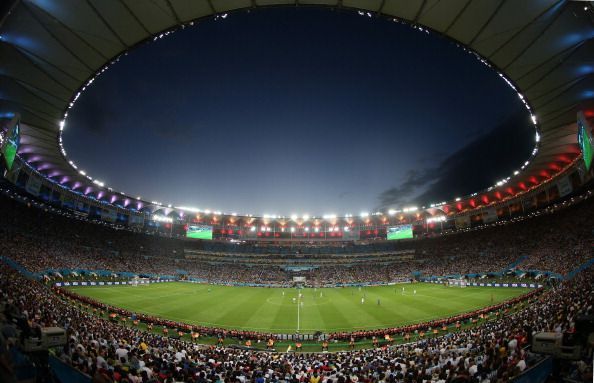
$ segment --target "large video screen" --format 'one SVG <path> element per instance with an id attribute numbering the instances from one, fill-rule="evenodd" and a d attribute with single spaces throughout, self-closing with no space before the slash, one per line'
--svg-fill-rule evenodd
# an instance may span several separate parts
<path id="1" fill-rule="evenodd" d="M 187 238 L 207 240 L 212 240 L 213 236 L 213 230 L 212 226 L 203 225 L 199 225 L 193 224 L 194 225 L 189 225 L 186 234 Z"/>
<path id="2" fill-rule="evenodd" d="M 401 225 L 387 228 L 387 240 L 395 240 L 408 239 L 413 238 L 413 226 L 409 224 L 405 225 Z"/>
<path id="3" fill-rule="evenodd" d="M 578 143 L 581 149 L 582 154 L 586 169 L 589 170 L 591 166 L 593 154 L 592 141 L 592 133 L 588 123 L 582 113 L 578 113 Z"/>
<path id="4" fill-rule="evenodd" d="M 2 146 L 1 150 L 7 170 L 11 170 L 16 156 L 20 141 L 20 127 L 18 117 L 12 118 L 12 120 L 6 133 L 6 138 Z"/>

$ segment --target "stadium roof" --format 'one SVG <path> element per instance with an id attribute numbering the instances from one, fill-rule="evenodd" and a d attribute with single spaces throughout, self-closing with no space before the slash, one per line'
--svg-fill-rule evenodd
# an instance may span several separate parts
<path id="1" fill-rule="evenodd" d="M 504 75 L 527 102 L 536 118 L 540 132 L 538 151 L 527 166 L 498 189 L 512 195 L 522 191 L 522 184 L 534 185 L 549 179 L 566 167 L 580 154 L 576 142 L 576 111 L 589 106 L 594 97 L 594 9 L 589 2 L 549 0 L 406 0 L 150 0 L 9 0 L 0 6 L 0 113 L 20 112 L 22 116 L 22 146 L 18 154 L 42 174 L 70 188 L 86 188 L 86 192 L 95 193 L 102 189 L 104 198 L 122 198 L 119 193 L 105 189 L 95 180 L 79 173 L 61 151 L 60 125 L 69 106 L 96 75 L 118 57 L 139 44 L 158 38 L 163 33 L 206 17 L 222 17 L 231 11 L 281 5 L 298 6 L 326 6 L 338 9 L 356 9 L 364 16 L 394 18 L 448 37 L 475 52 L 489 65 Z M 484 107 L 489 108 L 489 99 L 484 99 Z"/>

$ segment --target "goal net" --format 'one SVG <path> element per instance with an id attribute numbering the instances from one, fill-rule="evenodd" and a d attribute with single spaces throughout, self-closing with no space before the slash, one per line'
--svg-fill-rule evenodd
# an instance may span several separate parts
<path id="1" fill-rule="evenodd" d="M 467 283 L 466 280 L 462 279 L 447 279 L 446 284 L 446 286 L 451 287 L 459 287 L 463 288 L 467 287 Z"/>
<path id="2" fill-rule="evenodd" d="M 149 280 L 148 278 L 144 278 L 134 277 L 131 281 L 131 285 L 135 287 L 140 286 L 148 286 L 149 284 Z"/>

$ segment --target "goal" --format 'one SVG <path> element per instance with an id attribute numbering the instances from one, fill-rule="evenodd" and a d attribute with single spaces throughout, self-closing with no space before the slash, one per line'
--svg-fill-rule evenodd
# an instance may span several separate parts
<path id="1" fill-rule="evenodd" d="M 451 287 L 459 287 L 463 288 L 467 287 L 467 283 L 466 280 L 462 279 L 447 279 L 446 284 L 446 286 Z"/>
<path id="2" fill-rule="evenodd" d="M 144 278 L 134 277 L 130 282 L 133 287 L 144 286 L 148 286 L 149 284 L 150 283 L 148 278 Z"/>

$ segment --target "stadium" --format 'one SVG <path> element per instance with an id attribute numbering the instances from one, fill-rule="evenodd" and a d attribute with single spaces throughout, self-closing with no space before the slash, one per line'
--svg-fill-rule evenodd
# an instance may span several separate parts
<path id="1" fill-rule="evenodd" d="M 591 2 L 556 0 L 486 1 L 394 0 L 139 0 L 11 0 L 0 3 L 0 123 L 2 178 L 0 185 L 0 323 L 0 382 L 361 382 L 592 382 L 594 252 L 592 142 L 594 119 L 594 9 Z M 429 204 L 400 206 L 358 214 L 238 214 L 164 204 L 115 190 L 82 169 L 68 155 L 62 138 L 72 109 L 99 76 L 109 76 L 109 69 L 131 52 L 204 22 L 276 7 L 313 7 L 348 12 L 364 18 L 389 20 L 428 35 L 439 35 L 495 74 L 518 96 L 535 132 L 531 154 L 513 173 L 474 193 Z"/>

